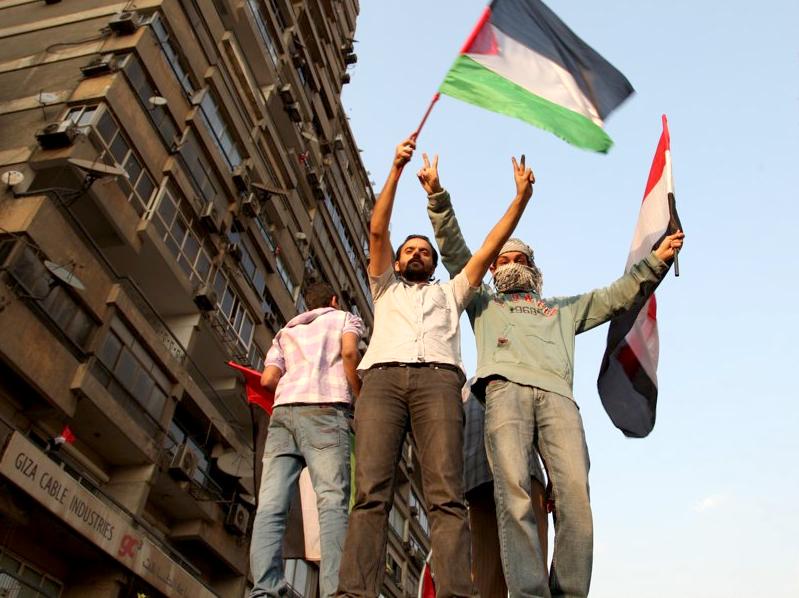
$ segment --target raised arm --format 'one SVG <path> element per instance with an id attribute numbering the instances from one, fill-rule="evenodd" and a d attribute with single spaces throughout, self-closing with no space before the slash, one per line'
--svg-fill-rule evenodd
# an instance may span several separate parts
<path id="1" fill-rule="evenodd" d="M 508 209 L 486 238 L 483 244 L 471 258 L 463 269 L 472 287 L 479 286 L 490 265 L 494 262 L 500 250 L 512 233 L 519 221 L 532 195 L 535 179 L 531 169 L 525 166 L 525 157 L 523 154 L 519 163 L 512 157 L 516 194 Z"/>
<path id="2" fill-rule="evenodd" d="M 472 255 L 463 237 L 448 193 L 441 187 L 438 171 L 438 156 L 435 155 L 431 164 L 427 154 L 423 154 L 423 167 L 418 171 L 417 176 L 428 196 L 428 202 L 427 211 L 434 231 L 434 235 L 441 254 L 442 263 L 452 278 L 463 269 Z"/>
<path id="3" fill-rule="evenodd" d="M 682 247 L 684 236 L 683 231 L 678 231 L 673 234 L 666 236 L 657 248 L 609 286 L 567 299 L 560 304 L 566 309 L 574 310 L 575 328 L 576 333 L 582 333 L 622 314 L 636 306 L 640 307 L 655 289 L 667 272 L 676 250 Z"/>
<path id="4" fill-rule="evenodd" d="M 396 148 L 394 159 L 386 182 L 376 201 L 372 214 L 370 226 L 370 252 L 369 275 L 378 277 L 393 265 L 393 256 L 389 232 L 389 228 L 397 186 L 403 167 L 410 159 L 415 148 L 415 140 L 410 136 Z"/>

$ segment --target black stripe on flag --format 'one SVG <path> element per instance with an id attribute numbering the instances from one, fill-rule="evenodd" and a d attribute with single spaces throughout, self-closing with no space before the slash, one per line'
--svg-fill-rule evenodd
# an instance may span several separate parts
<path id="1" fill-rule="evenodd" d="M 491 4 L 491 24 L 520 43 L 558 64 L 571 73 L 580 88 L 595 106 L 598 114 L 603 119 L 635 91 L 625 76 L 573 32 L 555 13 L 539 0 L 494 0 Z"/>

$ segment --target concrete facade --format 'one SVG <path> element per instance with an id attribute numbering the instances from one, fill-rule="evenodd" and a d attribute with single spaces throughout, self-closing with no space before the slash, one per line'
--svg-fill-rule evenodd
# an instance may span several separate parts
<path id="1" fill-rule="evenodd" d="M 0 589 L 24 588 L 43 597 L 244 596 L 248 586 L 248 536 L 254 511 L 253 421 L 239 377 L 225 365 L 231 359 L 260 370 L 275 331 L 304 307 L 300 293 L 307 282 L 322 279 L 332 283 L 346 307 L 373 325 L 367 274 L 368 220 L 374 196 L 339 97 L 353 63 L 358 0 L 144 0 L 124 3 L 105 0 L 7 0 L 0 4 L 0 435 Z M 425 512 L 416 505 L 422 492 L 408 447 L 392 519 L 385 595 L 413 595 L 428 543 Z M 298 595 L 316 596 L 316 566 L 287 544 L 289 574 Z M 68 424 L 76 441 L 54 451 L 52 441 Z"/>

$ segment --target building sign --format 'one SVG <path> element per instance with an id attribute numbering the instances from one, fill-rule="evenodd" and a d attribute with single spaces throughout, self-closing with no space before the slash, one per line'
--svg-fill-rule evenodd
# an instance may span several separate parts
<path id="1" fill-rule="evenodd" d="M 0 473 L 30 495 L 51 512 L 169 598 L 214 598 L 216 595 L 167 554 L 135 524 L 128 515 L 97 497 L 61 468 L 36 446 L 18 432 L 14 431 L 0 461 Z"/>

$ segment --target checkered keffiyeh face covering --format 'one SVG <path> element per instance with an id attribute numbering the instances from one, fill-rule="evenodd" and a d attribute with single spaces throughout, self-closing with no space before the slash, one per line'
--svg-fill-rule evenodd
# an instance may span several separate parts
<path id="1" fill-rule="evenodd" d="M 513 251 L 522 253 L 526 255 L 531 266 L 525 266 L 521 264 L 513 263 L 504 264 L 496 268 L 493 274 L 493 281 L 495 289 L 501 293 L 514 290 L 521 291 L 534 291 L 537 295 L 541 294 L 543 280 L 541 272 L 535 264 L 533 249 L 518 239 L 512 238 L 505 243 L 500 251 L 499 255 Z"/>

